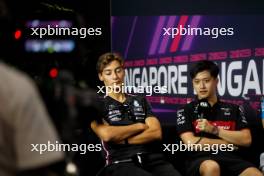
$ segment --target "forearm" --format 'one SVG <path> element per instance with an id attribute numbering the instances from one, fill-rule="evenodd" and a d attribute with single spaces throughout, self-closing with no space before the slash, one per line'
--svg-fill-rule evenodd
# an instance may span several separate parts
<path id="1" fill-rule="evenodd" d="M 143 144 L 148 143 L 152 141 L 159 140 L 161 140 L 162 136 L 161 131 L 159 130 L 154 130 L 148 129 L 136 135 L 129 138 L 128 139 L 128 143 L 131 144 Z"/>
<path id="2" fill-rule="evenodd" d="M 242 146 L 249 146 L 251 143 L 251 137 L 250 132 L 242 131 L 234 131 L 226 130 L 219 128 L 218 136 L 222 139 L 226 141 L 235 145 Z"/>
<path id="3" fill-rule="evenodd" d="M 98 136 L 101 139 L 106 142 L 110 142 L 110 141 L 118 143 L 124 140 L 145 130 L 147 127 L 146 125 L 142 123 L 138 123 L 130 125 L 122 126 L 114 126 L 103 124 L 99 124 L 95 122 L 92 122 L 91 126 L 92 128 Z"/>
<path id="4" fill-rule="evenodd" d="M 190 138 L 188 139 L 190 140 L 184 140 L 182 141 L 186 144 L 196 144 L 198 143 L 203 145 L 206 144 L 212 145 L 213 144 L 230 144 L 226 141 L 221 139 L 213 139 L 204 137 L 194 136 Z"/>
<path id="5" fill-rule="evenodd" d="M 147 119 L 146 117 L 145 123 L 149 128 L 138 134 L 129 138 L 128 141 L 129 144 L 141 144 L 148 143 L 152 141 L 159 140 L 162 138 L 162 133 L 160 124 L 157 118 L 155 117 L 148 117 Z"/>
<path id="6" fill-rule="evenodd" d="M 195 151 L 199 151 L 205 149 L 208 151 L 208 147 L 209 147 L 213 150 L 216 148 L 224 148 L 229 149 L 229 151 L 235 150 L 237 147 L 232 144 L 231 144 L 224 140 L 220 139 L 215 139 L 203 137 L 196 136 L 195 137 L 193 132 L 184 132 L 186 133 L 182 133 L 180 136 L 183 142 L 188 145 L 192 145 L 193 146 Z"/>
<path id="7" fill-rule="evenodd" d="M 134 125 L 122 126 L 108 126 L 108 130 L 107 130 L 110 135 L 110 139 L 107 141 L 119 142 L 124 140 L 141 132 L 144 130 L 145 130 L 144 124 L 132 124 Z"/>
<path id="8" fill-rule="evenodd" d="M 202 150 L 208 151 L 209 148 L 207 147 L 210 147 L 210 151 L 214 152 L 220 148 L 220 150 L 223 149 L 223 151 L 233 151 L 237 149 L 237 147 L 233 144 L 231 144 L 224 140 L 220 139 L 215 139 L 203 137 L 195 137 L 192 142 L 189 142 L 186 144 L 190 145 L 190 143 L 193 147 L 193 150 L 196 151 L 204 151 Z"/>
<path id="9" fill-rule="evenodd" d="M 229 143 L 239 146 L 249 146 L 251 143 L 251 135 L 249 129 L 244 129 L 235 131 L 227 130 L 218 127 L 211 124 L 206 120 L 208 119 L 198 119 L 197 122 L 197 128 L 201 131 L 215 135 Z"/>

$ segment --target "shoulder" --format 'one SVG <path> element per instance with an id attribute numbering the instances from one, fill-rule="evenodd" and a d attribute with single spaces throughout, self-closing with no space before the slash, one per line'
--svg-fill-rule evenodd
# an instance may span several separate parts
<path id="1" fill-rule="evenodd" d="M 221 102 L 220 101 L 219 106 L 220 104 L 219 109 L 225 113 L 227 113 L 227 114 L 231 112 L 232 114 L 236 114 L 241 116 L 244 117 L 245 115 L 245 108 L 241 105 L 234 104 L 225 102 Z"/>
<path id="2" fill-rule="evenodd" d="M 237 105 L 232 103 L 224 102 L 220 101 L 219 103 L 218 101 L 219 107 L 223 110 L 237 110 L 241 109 L 242 106 Z"/>
<path id="3" fill-rule="evenodd" d="M 98 95 L 97 98 L 98 101 L 102 102 L 108 99 L 109 97 L 105 95 L 104 96 L 102 95 Z"/>
<path id="4" fill-rule="evenodd" d="M 185 116 L 183 115 L 187 113 L 189 113 L 187 114 L 194 113 L 197 111 L 197 102 L 193 101 L 181 107 L 177 110 L 177 117 Z"/>
<path id="5" fill-rule="evenodd" d="M 92 101 L 95 101 L 91 104 L 96 104 L 98 108 L 99 109 L 103 108 L 106 103 L 107 100 L 108 102 L 108 98 L 107 98 L 104 96 L 98 95 L 94 97 L 93 96 Z"/>
<path id="6" fill-rule="evenodd" d="M 27 87 L 34 87 L 34 84 L 32 79 L 25 73 L 24 72 L 17 69 L 9 65 L 4 63 L 0 63 L 0 79 L 2 83 L 4 80 L 6 85 L 7 83 L 10 87 L 12 84 L 13 88 L 17 88 L 19 89 L 22 87 L 20 86 Z M 17 86 L 13 86 L 13 84 L 15 85 L 19 85 L 19 87 Z"/>
<path id="7" fill-rule="evenodd" d="M 195 101 L 191 101 L 193 102 L 188 103 L 181 108 L 181 109 L 186 110 L 195 109 L 197 107 L 198 103 Z"/>
<path id="8" fill-rule="evenodd" d="M 97 104 L 99 105 L 99 109 L 103 110 L 103 113 L 107 113 L 112 110 L 118 108 L 119 104 L 112 98 L 108 96 L 102 96 L 98 97 L 98 102 Z"/>
<path id="9" fill-rule="evenodd" d="M 106 96 L 98 96 L 98 101 L 105 104 L 111 104 L 115 102 L 115 100 L 109 96 L 105 95 Z"/>
<path id="10" fill-rule="evenodd" d="M 38 93 L 38 89 L 35 83 L 32 78 L 22 71 L 19 70 L 9 65 L 4 63 L 0 63 L 0 79 L 1 85 L 0 83 L 2 99 L 6 96 L 8 96 L 12 95 L 16 101 L 17 102 L 22 100 L 23 101 L 27 100 L 27 98 L 33 97 Z"/>

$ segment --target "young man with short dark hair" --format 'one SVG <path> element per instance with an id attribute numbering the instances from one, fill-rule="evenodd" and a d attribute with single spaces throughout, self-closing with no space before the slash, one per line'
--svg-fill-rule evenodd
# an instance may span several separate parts
<path id="1" fill-rule="evenodd" d="M 250 131 L 247 127 L 247 122 L 242 110 L 239 106 L 220 101 L 217 95 L 217 89 L 219 68 L 216 64 L 210 61 L 205 60 L 197 62 L 191 69 L 190 74 L 193 86 L 197 94 L 197 99 L 187 105 L 177 113 L 177 129 L 181 139 L 186 144 L 199 145 L 203 147 L 195 151 L 191 151 L 191 158 L 188 159 L 187 174 L 189 176 L 195 175 L 210 176 L 220 176 L 222 167 L 228 172 L 228 174 L 244 176 L 262 176 L 261 172 L 250 163 L 240 158 L 236 153 L 237 148 L 242 147 L 248 147 L 251 143 L 251 135 Z M 206 146 L 212 147 L 223 146 L 219 148 L 217 153 L 206 150 Z M 230 148 L 230 143 L 234 147 Z"/>
<path id="2" fill-rule="evenodd" d="M 180 175 L 171 164 L 165 161 L 163 154 L 156 149 L 159 145 L 153 142 L 159 141 L 162 137 L 162 133 L 160 123 L 151 110 L 150 106 L 144 97 L 127 94 L 121 90 L 125 74 L 123 60 L 121 56 L 116 53 L 106 53 L 100 57 L 97 63 L 97 67 L 99 79 L 104 82 L 108 92 L 103 99 L 104 105 L 101 109 L 104 109 L 104 118 L 91 122 L 91 127 L 98 137 L 102 140 L 103 148 L 105 152 L 106 162 L 106 166 L 104 169 L 104 175 L 111 176 L 149 176 L 153 175 L 158 176 L 178 176 Z"/>

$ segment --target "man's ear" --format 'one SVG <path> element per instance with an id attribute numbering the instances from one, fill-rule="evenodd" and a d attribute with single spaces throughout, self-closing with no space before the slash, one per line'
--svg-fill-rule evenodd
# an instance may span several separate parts
<path id="1" fill-rule="evenodd" d="M 98 77 L 100 81 L 103 81 L 103 78 L 102 73 L 98 73 Z"/>
<path id="2" fill-rule="evenodd" d="M 216 85 L 218 85 L 219 81 L 218 76 L 216 79 Z"/>

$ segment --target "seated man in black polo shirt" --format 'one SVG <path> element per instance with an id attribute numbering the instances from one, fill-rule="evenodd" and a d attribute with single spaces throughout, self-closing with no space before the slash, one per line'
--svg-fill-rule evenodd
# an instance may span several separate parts
<path id="1" fill-rule="evenodd" d="M 102 108 L 105 115 L 100 119 L 91 123 L 91 127 L 98 137 L 102 140 L 103 148 L 105 152 L 106 162 L 106 166 L 104 170 L 105 175 L 110 176 L 149 176 L 153 175 L 158 176 L 179 176 L 180 174 L 176 171 L 172 165 L 164 160 L 163 154 L 156 148 L 160 145 L 155 145 L 154 141 L 158 141 L 162 138 L 162 134 L 160 124 L 158 120 L 151 111 L 151 107 L 150 106 L 144 97 L 126 94 L 119 88 L 123 87 L 123 82 L 125 74 L 123 66 L 123 59 L 117 53 L 106 53 L 100 57 L 97 63 L 97 67 L 99 78 L 107 88 L 108 93 L 103 99 L 104 104 Z"/>
<path id="2" fill-rule="evenodd" d="M 247 127 L 247 122 L 242 110 L 239 106 L 222 102 L 217 98 L 217 89 L 219 68 L 213 62 L 204 60 L 198 62 L 191 68 L 190 73 L 192 80 L 193 86 L 197 94 L 197 100 L 194 101 L 188 104 L 182 109 L 177 112 L 177 129 L 182 141 L 186 144 L 192 145 L 191 158 L 188 159 L 187 174 L 189 176 L 195 175 L 210 176 L 220 176 L 222 168 L 229 173 L 227 175 L 253 176 L 262 176 L 261 172 L 252 164 L 242 159 L 236 154 L 237 148 L 249 146 L 251 143 L 251 135 L 250 131 Z"/>

